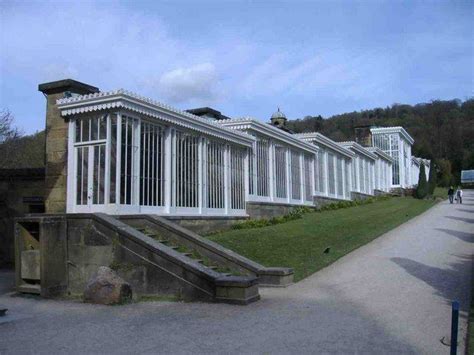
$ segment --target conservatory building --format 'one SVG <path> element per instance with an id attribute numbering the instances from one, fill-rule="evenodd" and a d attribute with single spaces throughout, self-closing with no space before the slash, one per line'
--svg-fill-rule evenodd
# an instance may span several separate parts
<path id="1" fill-rule="evenodd" d="M 248 175 L 248 201 L 309 205 L 313 204 L 315 174 L 319 171 L 315 164 L 315 156 L 318 152 L 318 147 L 314 145 L 299 139 L 294 135 L 278 127 L 279 123 L 278 119 L 284 119 L 283 114 L 279 111 L 273 115 L 274 125 L 269 124 L 250 118 L 232 119 L 219 121 L 219 124 L 234 131 L 244 132 L 255 139 L 249 156 Z"/>
<path id="2" fill-rule="evenodd" d="M 383 152 L 380 148 L 374 147 L 369 147 L 368 150 L 373 153 L 379 157 L 375 163 L 374 174 L 374 189 L 385 192 L 389 192 L 391 187 L 390 181 L 392 181 L 392 166 L 393 160 L 387 153 Z"/>
<path id="3" fill-rule="evenodd" d="M 270 149 L 264 153 L 264 146 L 256 142 L 256 137 L 229 129 L 209 120 L 170 107 L 125 91 L 121 90 L 65 98 L 57 100 L 57 106 L 68 125 L 67 190 L 67 212 L 105 212 L 113 214 L 144 213 L 186 215 L 245 215 L 246 201 L 248 192 L 272 196 L 269 182 L 271 177 L 269 165 L 262 178 L 256 175 L 249 188 L 248 169 L 249 150 L 257 144 L 260 164 L 269 164 Z M 306 173 L 301 169 L 296 172 L 297 179 Z M 308 166 L 301 160 L 301 167 Z M 301 194 L 295 194 L 296 198 L 302 198 Z M 303 159 L 303 155 L 298 155 L 298 159 Z M 264 169 L 257 164 L 257 169 Z"/>
<path id="4" fill-rule="evenodd" d="M 352 162 L 352 191 L 369 195 L 374 195 L 375 183 L 374 184 L 375 176 L 375 163 L 378 159 L 377 155 L 376 155 L 352 140 L 347 142 L 339 142 L 340 145 L 352 151 L 355 155 Z"/>
<path id="5" fill-rule="evenodd" d="M 344 200 L 359 198 L 352 193 L 374 195 L 374 190 L 389 191 L 393 185 L 409 186 L 412 182 L 411 169 L 411 145 L 413 141 L 403 128 L 397 127 L 371 129 L 374 148 L 363 147 L 355 142 L 336 143 L 318 132 L 295 134 L 287 129 L 285 115 L 279 110 L 273 114 L 270 124 L 250 118 L 232 119 L 211 108 L 206 107 L 183 111 L 123 90 L 100 92 L 98 88 L 72 80 L 40 84 L 39 89 L 47 96 L 46 133 L 45 207 L 47 213 L 79 213 L 102 212 L 110 214 L 156 214 L 168 216 L 245 216 L 249 214 L 247 203 L 252 203 L 252 208 L 258 208 L 263 204 L 271 204 L 283 210 L 286 205 L 314 205 L 314 197 Z M 405 163 L 405 156 L 410 157 L 410 164 Z"/>
<path id="6" fill-rule="evenodd" d="M 345 148 L 321 134 L 316 132 L 295 134 L 299 139 L 316 145 L 319 149 L 315 157 L 315 166 L 314 183 L 316 196 L 327 197 L 347 200 L 351 199 L 352 185 L 352 176 L 351 172 L 353 159 L 356 155 L 350 150 Z"/>
<path id="7" fill-rule="evenodd" d="M 395 187 L 408 188 L 413 186 L 411 168 L 412 164 L 411 157 L 412 157 L 411 152 L 414 141 L 412 137 L 407 132 L 403 127 L 385 127 L 383 128 L 371 128 L 370 130 L 372 137 L 372 146 L 377 147 L 389 155 L 394 159 L 392 167 L 392 180 L 391 187 Z"/>

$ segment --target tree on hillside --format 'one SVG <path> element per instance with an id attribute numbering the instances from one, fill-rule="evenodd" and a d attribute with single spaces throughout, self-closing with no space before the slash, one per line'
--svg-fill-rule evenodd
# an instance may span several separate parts
<path id="1" fill-rule="evenodd" d="M 439 185 L 444 187 L 448 187 L 454 184 L 453 179 L 451 162 L 449 160 L 443 159 L 438 159 L 437 162 L 438 172 L 437 170 L 438 176 L 437 180 Z"/>
<path id="2" fill-rule="evenodd" d="M 0 112 L 0 144 L 10 140 L 18 138 L 22 135 L 20 130 L 13 126 L 14 118 L 12 114 L 8 110 L 4 110 Z"/>
<path id="3" fill-rule="evenodd" d="M 417 187 L 415 196 L 419 199 L 423 199 L 424 198 L 428 195 L 429 190 L 428 183 L 426 179 L 426 175 L 424 163 L 420 165 L 420 170 L 418 182 L 418 186 Z"/>

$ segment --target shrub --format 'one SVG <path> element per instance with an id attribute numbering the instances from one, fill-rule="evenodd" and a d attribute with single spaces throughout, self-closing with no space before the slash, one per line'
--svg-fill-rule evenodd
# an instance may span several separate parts
<path id="1" fill-rule="evenodd" d="M 428 189 L 428 193 L 431 197 L 434 193 L 434 191 L 437 185 L 437 177 L 436 166 L 434 162 L 432 160 L 429 174 Z"/>
<path id="2" fill-rule="evenodd" d="M 428 183 L 426 179 L 425 167 L 424 164 L 421 164 L 420 169 L 418 184 L 415 195 L 415 197 L 419 199 L 423 199 L 427 196 L 429 192 L 429 188 Z"/>

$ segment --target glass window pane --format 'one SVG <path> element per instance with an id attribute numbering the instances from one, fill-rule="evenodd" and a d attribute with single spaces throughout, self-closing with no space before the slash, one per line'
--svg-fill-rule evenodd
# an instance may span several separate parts
<path id="1" fill-rule="evenodd" d="M 90 121 L 90 140 L 97 140 L 98 138 L 98 119 L 96 118 L 91 118 Z"/>

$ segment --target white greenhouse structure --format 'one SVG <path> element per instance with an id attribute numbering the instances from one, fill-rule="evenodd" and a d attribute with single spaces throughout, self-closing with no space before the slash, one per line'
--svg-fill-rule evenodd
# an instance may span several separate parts
<path id="1" fill-rule="evenodd" d="M 380 148 L 374 147 L 369 147 L 368 150 L 378 156 L 378 158 L 375 163 L 374 184 L 374 188 L 380 191 L 389 192 L 391 188 L 392 174 L 392 168 L 393 160 L 387 153 L 383 152 Z"/>
<path id="2" fill-rule="evenodd" d="M 304 141 L 309 142 L 317 146 L 319 150 L 315 158 L 315 177 L 314 181 L 315 191 L 315 195 L 318 196 L 349 200 L 351 199 L 352 186 L 352 162 L 356 154 L 321 134 L 316 132 L 309 133 L 295 134 L 298 138 Z"/>
<path id="3" fill-rule="evenodd" d="M 372 146 L 377 147 L 389 155 L 394 159 L 392 169 L 392 187 L 408 188 L 413 186 L 411 168 L 411 154 L 412 146 L 414 142 L 413 138 L 409 135 L 403 127 L 384 127 L 382 128 L 371 128 L 370 130 L 372 137 Z"/>
<path id="4" fill-rule="evenodd" d="M 148 213 L 186 215 L 245 215 L 248 186 L 248 153 L 256 142 L 254 137 L 221 126 L 216 123 L 124 91 L 115 91 L 62 99 L 57 102 L 63 116 L 69 119 L 68 168 L 68 177 L 67 212 L 104 212 L 116 214 L 137 213 Z"/>
<path id="5" fill-rule="evenodd" d="M 414 184 L 418 160 L 410 158 L 413 140 L 402 127 L 371 128 L 373 147 L 363 147 L 355 142 L 337 143 L 317 132 L 294 134 L 285 128 L 286 117 L 279 111 L 275 113 L 271 125 L 252 118 L 232 119 L 209 107 L 182 111 L 123 90 L 63 97 L 57 101 L 57 108 L 68 123 L 67 174 L 67 213 L 103 212 L 113 214 L 136 214 L 140 213 L 185 216 L 246 216 L 247 202 L 292 205 L 313 205 L 316 197 L 343 200 L 354 198 L 353 193 L 374 195 L 377 190 L 387 192 L 393 187 L 408 187 Z M 430 161 L 425 161 L 428 173 Z"/>
<path id="6" fill-rule="evenodd" d="M 355 153 L 355 157 L 353 158 L 352 169 L 352 191 L 373 196 L 375 188 L 375 163 L 378 159 L 376 155 L 354 141 L 340 142 L 339 144 Z"/>
<path id="7" fill-rule="evenodd" d="M 255 138 L 252 151 L 249 157 L 249 166 L 248 201 L 313 205 L 315 158 L 318 152 L 318 147 L 299 139 L 295 136 L 274 126 L 249 118 L 218 121 L 222 126 L 247 133 Z"/>

